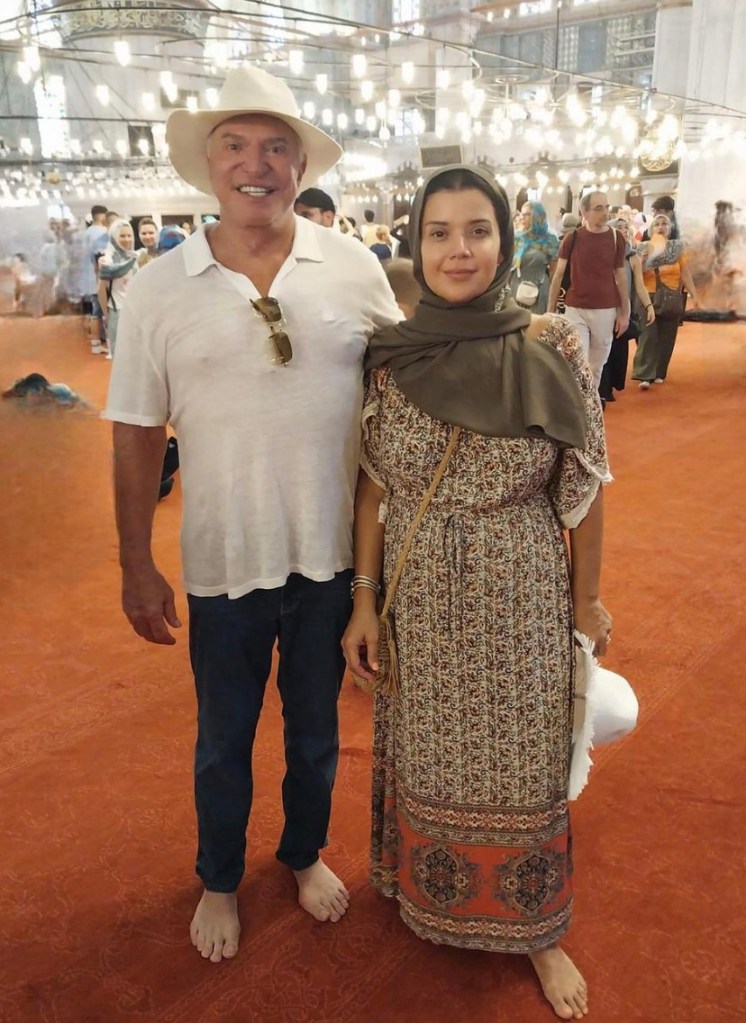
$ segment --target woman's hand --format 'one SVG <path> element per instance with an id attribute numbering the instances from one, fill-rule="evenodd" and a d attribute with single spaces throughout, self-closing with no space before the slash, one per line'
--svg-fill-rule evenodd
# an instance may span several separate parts
<path id="1" fill-rule="evenodd" d="M 573 611 L 574 619 L 574 628 L 580 633 L 589 637 L 594 645 L 594 651 L 597 656 L 603 656 L 606 652 L 611 639 L 612 618 L 600 601 L 601 600 L 585 600 L 574 603 Z"/>
<path id="2" fill-rule="evenodd" d="M 655 309 L 651 303 L 646 309 L 646 325 L 649 326 L 655 321 L 656 317 Z"/>
<path id="3" fill-rule="evenodd" d="M 370 682 L 374 682 L 379 668 L 378 657 L 379 621 L 374 604 L 372 602 L 355 607 L 342 639 L 342 648 L 349 670 L 354 674 Z"/>

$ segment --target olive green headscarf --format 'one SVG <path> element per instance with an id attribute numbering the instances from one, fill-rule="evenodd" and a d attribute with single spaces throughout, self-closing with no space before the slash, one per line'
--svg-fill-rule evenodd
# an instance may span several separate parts
<path id="1" fill-rule="evenodd" d="M 543 342 L 525 340 L 524 332 L 531 320 L 531 313 L 517 305 L 507 288 L 513 257 L 513 227 L 507 195 L 491 175 L 477 167 L 455 164 L 435 171 L 418 191 L 411 211 L 409 230 L 414 272 L 423 293 L 411 319 L 378 332 L 370 341 L 366 370 L 388 364 L 398 387 L 412 403 L 432 417 L 489 436 L 550 438 L 563 447 L 585 448 L 586 413 L 578 384 L 563 354 Z M 501 259 L 489 289 L 466 304 L 454 305 L 431 291 L 424 277 L 421 256 L 421 224 L 426 198 L 437 189 L 438 178 L 454 170 L 475 178 L 493 202 L 500 231 Z"/>

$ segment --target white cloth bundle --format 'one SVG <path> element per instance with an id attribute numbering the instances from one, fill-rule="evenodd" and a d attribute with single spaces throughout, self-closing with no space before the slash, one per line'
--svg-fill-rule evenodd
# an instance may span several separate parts
<path id="1" fill-rule="evenodd" d="M 573 743 L 568 790 L 568 800 L 575 800 L 585 787 L 592 764 L 590 752 L 595 746 L 611 743 L 630 733 L 636 727 L 638 712 L 638 701 L 630 685 L 623 677 L 600 666 L 593 653 L 593 643 L 589 638 L 575 631 L 575 655 L 576 659 L 575 702 L 573 728 Z"/>

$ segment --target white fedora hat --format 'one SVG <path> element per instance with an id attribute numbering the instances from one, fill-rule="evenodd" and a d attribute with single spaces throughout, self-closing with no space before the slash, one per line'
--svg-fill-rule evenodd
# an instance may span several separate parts
<path id="1" fill-rule="evenodd" d="M 283 80 L 249 65 L 243 65 L 228 72 L 215 109 L 193 113 L 183 109 L 173 111 L 168 117 L 166 135 L 171 162 L 180 176 L 199 190 L 212 195 L 207 156 L 207 140 L 212 131 L 221 123 L 233 117 L 248 114 L 262 114 L 274 117 L 288 124 L 298 135 L 307 160 L 303 181 L 304 186 L 312 183 L 339 161 L 343 149 L 326 133 L 300 118 L 292 92 Z"/>

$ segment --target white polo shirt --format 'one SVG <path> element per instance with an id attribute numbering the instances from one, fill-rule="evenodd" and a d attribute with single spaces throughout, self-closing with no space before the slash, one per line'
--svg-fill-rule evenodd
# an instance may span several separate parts
<path id="1" fill-rule="evenodd" d="M 320 582 L 351 566 L 353 502 L 359 459 L 363 356 L 373 330 L 402 318 L 378 259 L 361 244 L 297 216 L 293 248 L 269 290 L 281 305 L 294 356 L 286 367 L 271 364 L 267 357 L 269 328 L 249 303 L 260 295 L 248 278 L 221 265 L 214 259 L 203 227 L 175 249 L 144 267 L 132 281 L 122 310 L 105 419 L 142 426 L 172 425 L 178 437 L 183 489 L 182 558 L 186 591 L 199 596 L 227 594 L 234 599 L 254 589 L 281 587 L 292 572 Z"/>

